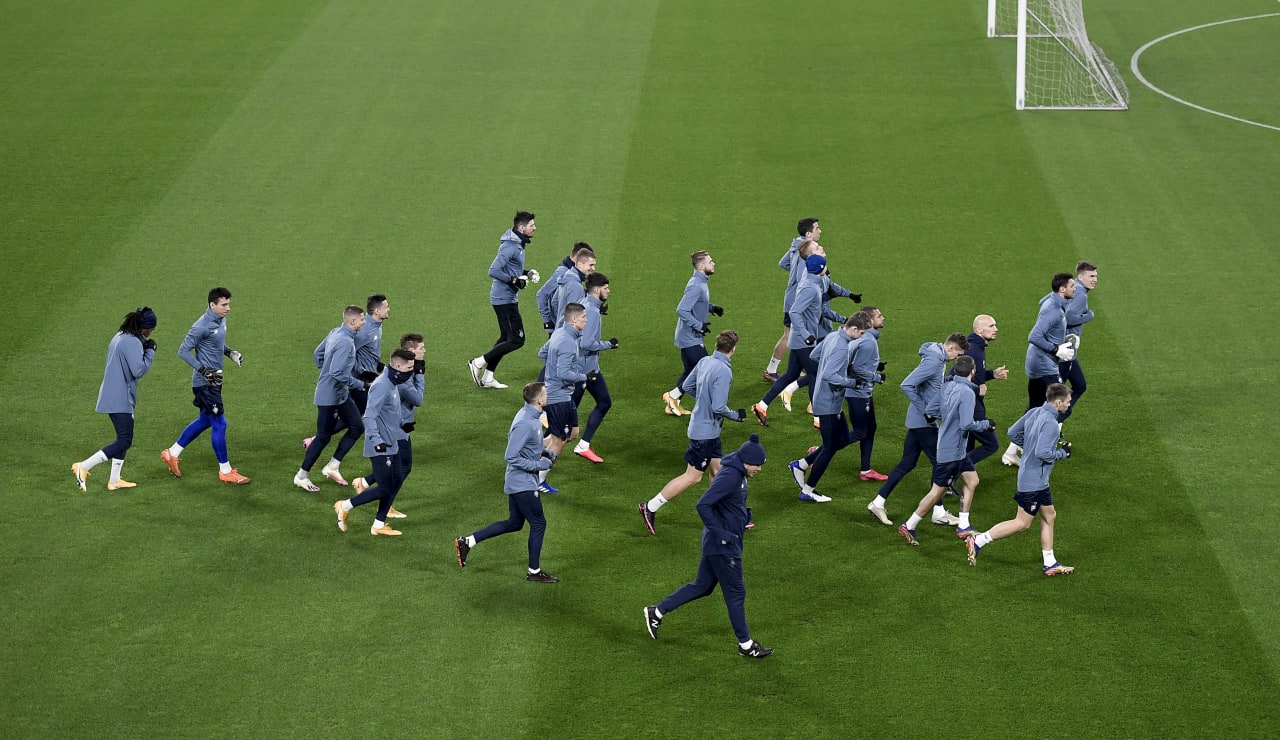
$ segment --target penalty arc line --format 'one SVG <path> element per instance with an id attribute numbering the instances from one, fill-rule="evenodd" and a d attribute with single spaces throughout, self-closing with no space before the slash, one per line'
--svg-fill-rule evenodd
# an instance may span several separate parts
<path id="1" fill-rule="evenodd" d="M 1171 33 L 1153 40 L 1136 50 L 1131 59 L 1131 71 L 1140 82 L 1153 91 L 1172 100 L 1197 110 L 1235 121 L 1276 131 L 1280 131 L 1280 126 L 1272 125 L 1246 119 L 1208 108 L 1183 99 L 1165 91 L 1151 83 L 1139 70 L 1139 59 L 1144 52 L 1156 44 L 1177 36 L 1194 31 L 1216 26 L 1232 23 L 1280 16 L 1280 12 L 1231 19 L 1209 23 L 1187 28 Z"/>

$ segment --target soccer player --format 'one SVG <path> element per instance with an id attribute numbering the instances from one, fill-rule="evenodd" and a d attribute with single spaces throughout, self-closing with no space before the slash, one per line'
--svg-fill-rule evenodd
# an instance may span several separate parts
<path id="1" fill-rule="evenodd" d="M 343 311 L 343 323 L 331 331 L 315 350 L 313 359 L 320 370 L 313 401 L 317 408 L 317 430 L 312 442 L 306 449 L 303 461 L 292 482 L 308 492 L 316 492 L 320 489 L 309 479 L 309 473 L 336 431 L 339 418 L 346 424 L 346 431 L 339 442 L 332 458 L 322 469 L 322 473 L 339 485 L 349 485 L 340 472 L 340 463 L 365 431 L 361 415 L 350 395 L 351 389 L 365 385 L 353 373 L 355 361 L 355 338 L 365 321 L 364 309 L 356 305 L 348 305 Z"/>
<path id="2" fill-rule="evenodd" d="M 975 534 L 969 523 L 970 507 L 979 479 L 965 449 L 965 438 L 968 433 L 989 429 L 993 426 L 989 419 L 975 420 L 974 411 L 977 388 L 973 383 L 975 363 L 972 357 L 962 356 L 956 360 L 953 377 L 944 384 L 935 463 L 933 468 L 931 489 L 921 500 L 916 510 L 897 532 L 912 546 L 917 546 L 916 527 L 932 507 L 940 503 L 948 490 L 958 480 L 962 481 L 961 504 L 957 536 L 963 538 Z"/>
<path id="3" fill-rule="evenodd" d="M 870 327 L 869 317 L 860 311 L 847 319 L 842 329 L 829 333 L 812 352 L 811 359 L 816 359 L 817 369 L 811 389 L 813 393 L 813 412 L 818 416 L 822 441 L 821 445 L 806 456 L 790 463 L 789 468 L 800 490 L 799 500 L 813 502 L 829 502 L 831 498 L 818 492 L 816 487 L 835 454 L 851 443 L 849 424 L 843 410 L 845 389 L 854 387 L 859 380 L 849 375 L 850 344 L 863 336 Z"/>
<path id="4" fill-rule="evenodd" d="M 974 382 L 978 385 L 974 412 L 974 418 L 980 420 L 987 418 L 985 400 L 988 390 L 988 383 L 994 380 L 1004 380 L 1008 378 L 1007 366 L 1002 365 L 992 370 L 986 366 L 986 348 L 996 337 L 998 333 L 997 322 L 991 315 L 978 315 L 974 320 L 972 333 L 967 337 L 969 345 L 964 354 L 974 359 L 975 366 Z M 993 428 L 969 434 L 967 445 L 969 461 L 975 466 L 980 462 L 1000 450 L 996 431 Z"/>
<path id="5" fill-rule="evenodd" d="M 404 406 L 399 387 L 409 383 L 414 376 L 415 354 L 405 349 L 396 349 L 391 356 L 388 364 L 370 386 L 368 400 L 363 417 L 366 432 L 363 448 L 363 455 L 371 460 L 373 473 L 376 483 L 351 498 L 334 502 L 338 528 L 343 532 L 347 531 L 347 516 L 353 508 L 375 500 L 380 502 L 371 530 L 371 535 L 400 536 L 401 532 L 388 526 L 386 521 L 395 498 L 408 472 L 407 464 L 411 465 L 411 456 L 406 460 L 402 453 L 401 445 L 408 439 L 408 432 L 403 428 Z"/>
<path id="6" fill-rule="evenodd" d="M 414 374 L 410 380 L 397 385 L 402 404 L 402 429 L 405 433 L 404 438 L 399 440 L 398 452 L 403 472 L 402 487 L 413 468 L 412 434 L 416 426 L 416 409 L 422 405 L 424 399 L 425 351 L 425 341 L 423 335 L 418 333 L 407 333 L 400 338 L 399 348 L 410 352 L 414 357 Z M 363 492 L 377 480 L 373 475 L 354 478 L 351 484 L 357 495 Z M 392 506 L 388 508 L 387 517 L 391 519 L 407 518 L 407 515 Z"/>
<path id="7" fill-rule="evenodd" d="M 683 382 L 682 389 L 696 398 L 687 433 L 690 442 L 684 456 L 687 466 L 683 474 L 671 480 L 648 502 L 639 504 L 638 508 L 650 533 L 656 534 L 654 520 L 656 512 L 664 505 L 701 480 L 704 472 L 709 469 L 714 480 L 721 467 L 722 449 L 720 436 L 723 420 L 742 422 L 746 419 L 746 409 L 730 410 L 727 404 L 733 375 L 731 363 L 739 338 L 737 332 L 726 330 L 717 335 L 715 353 L 699 361 Z"/>
<path id="8" fill-rule="evenodd" d="M 470 551 L 481 541 L 505 534 L 520 531 L 526 521 L 530 524 L 527 581 L 539 583 L 556 583 L 559 579 L 540 569 L 540 555 L 546 527 L 546 522 L 537 486 L 539 473 L 550 468 L 552 460 L 544 454 L 542 430 L 539 419 L 546 404 L 547 394 L 543 383 L 533 382 L 523 388 L 524 405 L 512 421 L 505 454 L 506 468 L 504 491 L 507 495 L 509 516 L 507 520 L 495 522 L 473 534 L 455 538 L 455 548 L 459 566 L 465 568 Z"/>
<path id="9" fill-rule="evenodd" d="M 870 327 L 860 339 L 850 345 L 849 374 L 857 380 L 856 384 L 845 392 L 851 427 L 851 441 L 858 441 L 860 449 L 860 481 L 885 481 L 888 477 L 872 469 L 872 455 L 877 424 L 873 394 L 875 385 L 883 383 L 885 365 L 880 359 L 878 343 L 885 320 L 883 313 L 875 306 L 865 306 L 861 312 L 867 314 Z"/>
<path id="10" fill-rule="evenodd" d="M 577 303 L 571 303 L 565 308 L 564 323 L 557 328 L 539 353 L 545 362 L 545 403 L 548 425 L 544 447 L 553 465 L 558 458 L 566 443 L 579 434 L 579 422 L 577 410 L 573 400 L 574 389 L 577 384 L 596 380 L 597 373 L 583 370 L 580 342 L 587 320 L 585 307 Z M 537 489 L 540 493 L 559 493 L 546 480 L 550 466 L 538 472 L 539 482 Z"/>
<path id="11" fill-rule="evenodd" d="M 156 313 L 149 307 L 143 306 L 125 316 L 120 327 L 109 343 L 103 377 L 95 409 L 97 413 L 107 414 L 115 430 L 116 439 L 86 459 L 72 464 L 71 468 L 78 488 L 82 491 L 87 491 L 86 480 L 91 469 L 101 463 L 111 460 L 111 470 L 107 485 L 109 491 L 136 487 L 135 483 L 124 480 L 120 476 L 126 452 L 132 445 L 138 380 L 148 372 L 154 361 L 156 343 L 150 337 L 157 324 Z"/>
<path id="12" fill-rule="evenodd" d="M 368 297 L 366 304 L 366 320 L 355 339 L 355 375 L 366 385 L 359 389 L 352 389 L 351 395 L 362 414 L 365 410 L 368 394 L 368 387 L 377 379 L 384 369 L 381 357 L 382 324 L 389 315 L 389 302 L 384 294 L 373 294 Z"/>
<path id="13" fill-rule="evenodd" d="M 579 242 L 574 244 L 569 255 L 565 257 L 536 293 L 536 300 L 540 316 L 543 322 L 543 327 L 549 337 L 555 328 L 557 323 L 557 314 L 554 307 L 554 299 L 560 276 L 568 269 L 575 266 L 575 259 L 582 250 L 591 250 L 590 245 L 584 242 Z"/>
<path id="14" fill-rule="evenodd" d="M 1046 388 L 1046 402 L 1041 406 L 1026 412 L 1008 431 L 1009 437 L 1022 447 L 1024 452 L 1017 478 L 1017 494 L 1013 497 L 1019 508 L 1015 518 L 999 523 L 986 532 L 965 538 L 969 565 L 974 566 L 981 550 L 993 541 L 1028 529 L 1038 512 L 1041 518 L 1041 541 L 1044 575 L 1049 576 L 1072 574 L 1075 568 L 1058 563 L 1053 550 L 1056 513 L 1049 484 L 1049 479 L 1056 461 L 1071 457 L 1070 442 L 1059 443 L 1058 417 L 1070 407 L 1071 391 L 1065 384 L 1055 383 Z"/>
<path id="15" fill-rule="evenodd" d="M 730 622 L 738 642 L 739 656 L 764 659 L 774 651 L 751 639 L 745 615 L 745 586 L 742 567 L 743 535 L 751 517 L 747 507 L 748 479 L 755 476 L 766 462 L 766 454 L 757 434 L 753 434 L 738 450 L 724 457 L 720 470 L 698 502 L 696 508 L 704 524 L 701 537 L 701 558 L 695 580 L 677 589 L 655 606 L 645 606 L 644 613 L 648 635 L 656 640 L 659 627 L 666 616 L 688 602 L 709 596 L 719 584 L 727 607 Z"/>
<path id="16" fill-rule="evenodd" d="M 227 424 L 222 394 L 224 356 L 240 367 L 243 362 L 242 354 L 226 345 L 227 324 L 226 318 L 231 308 L 231 293 L 226 287 L 215 287 L 208 292 L 208 306 L 204 314 L 191 326 L 178 351 L 178 356 L 193 368 L 191 383 L 194 397 L 193 404 L 199 411 L 197 418 L 187 425 L 173 445 L 161 452 L 161 457 L 174 477 L 181 477 L 180 460 L 182 451 L 207 429 L 211 429 L 211 444 L 219 466 L 219 480 L 233 484 L 247 484 L 251 480 L 230 465 L 226 437 Z"/>
<path id="17" fill-rule="evenodd" d="M 698 251 L 690 254 L 694 272 L 687 283 L 676 311 L 678 320 L 674 335 L 674 344 L 680 351 L 683 369 L 675 386 L 663 396 L 666 414 L 676 416 L 690 415 L 681 405 L 682 386 L 692 369 L 704 358 L 708 356 L 703 340 L 710 331 L 709 314 L 723 317 L 724 309 L 711 303 L 709 299 L 708 278 L 715 273 L 715 264 L 708 251 Z"/>
<path id="18" fill-rule="evenodd" d="M 751 411 L 762 426 L 768 426 L 768 404 L 794 381 L 799 380 L 802 371 L 811 378 L 817 373 L 817 363 L 810 358 L 814 348 L 830 331 L 828 321 L 843 323 L 846 319 L 830 310 L 825 300 L 828 284 L 824 276 L 827 265 L 827 259 L 816 251 L 819 247 L 814 243 L 801 244 L 800 253 L 805 255 L 805 268 L 807 275 L 797 288 L 790 313 L 792 323 L 788 342 L 789 356 L 787 372 L 776 380 L 760 401 L 752 406 Z"/>
<path id="19" fill-rule="evenodd" d="M 1060 364 L 1074 359 L 1075 349 L 1067 339 L 1066 306 L 1075 294 L 1076 284 L 1070 273 L 1057 273 L 1052 277 L 1050 293 L 1040 299 L 1036 322 L 1029 334 L 1025 363 L 1025 370 L 1028 381 L 1028 410 L 1041 407 L 1045 402 L 1047 385 L 1061 382 Z M 1006 465 L 1019 465 L 1021 450 L 1017 444 L 1011 442 L 1009 447 L 1002 456 L 1002 462 Z"/>
<path id="20" fill-rule="evenodd" d="M 1075 352 L 1071 360 L 1060 363 L 1059 370 L 1060 376 L 1065 382 L 1069 382 L 1072 394 L 1071 404 L 1059 420 L 1064 422 L 1072 413 L 1076 405 L 1087 390 L 1086 378 L 1079 360 L 1079 348 L 1083 325 L 1093 320 L 1094 312 L 1088 307 L 1088 294 L 1096 287 L 1098 279 L 1097 267 L 1090 262 L 1082 261 L 1076 265 L 1075 290 L 1074 294 L 1067 302 L 1065 308 L 1067 339 L 1071 341 Z"/>
<path id="21" fill-rule="evenodd" d="M 518 301 L 518 291 L 524 289 L 530 282 L 537 283 L 540 277 L 536 270 L 525 270 L 525 251 L 536 230 L 535 214 L 518 210 L 513 219 L 513 227 L 501 235 L 499 248 L 488 273 L 492 280 L 490 297 L 498 322 L 500 336 L 491 349 L 483 355 L 468 361 L 469 372 L 476 385 L 481 388 L 502 389 L 508 387 L 494 378 L 494 373 L 503 357 L 521 348 L 526 341 Z"/>
<path id="22" fill-rule="evenodd" d="M 790 309 L 797 286 L 805 273 L 800 264 L 804 258 L 798 255 L 800 245 L 807 241 L 818 242 L 822 233 L 818 218 L 803 218 L 798 221 L 797 226 L 798 236 L 793 239 L 789 248 L 779 261 L 778 267 L 788 272 L 788 281 L 784 294 L 783 309 L 783 321 L 784 331 L 775 345 L 771 358 L 763 375 L 763 379 L 771 383 L 778 379 L 777 370 L 787 350 L 791 327 Z"/>
<path id="23" fill-rule="evenodd" d="M 585 384 L 575 386 L 573 401 L 575 408 L 580 407 L 584 392 L 590 393 L 595 403 L 574 453 L 596 464 L 604 463 L 603 459 L 593 451 L 591 444 L 595 434 L 612 404 L 610 393 L 600 366 L 599 352 L 618 348 L 618 338 L 602 339 L 602 309 L 611 294 L 608 277 L 595 271 L 586 278 L 586 294 L 584 301 L 586 312 L 586 324 L 579 342 L 582 355 L 583 369 L 589 379 Z"/>
<path id="24" fill-rule="evenodd" d="M 946 369 L 946 363 L 959 357 L 967 347 L 967 340 L 964 334 L 953 333 L 942 343 L 925 342 L 919 349 L 921 361 L 900 385 L 909 402 L 906 418 L 907 433 L 904 439 L 902 458 L 887 477 L 877 495 L 867 507 L 868 511 L 883 524 L 892 525 L 885 509 L 887 498 L 899 482 L 916 467 L 920 454 L 924 454 L 932 464 L 937 464 L 938 420 L 941 413 L 943 381 Z M 956 526 L 960 520 L 947 512 L 940 501 L 934 508 L 932 522 L 938 525 Z"/>

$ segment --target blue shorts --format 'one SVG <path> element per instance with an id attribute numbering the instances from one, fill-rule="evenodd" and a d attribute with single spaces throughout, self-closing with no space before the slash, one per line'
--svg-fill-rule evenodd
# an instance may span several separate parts
<path id="1" fill-rule="evenodd" d="M 1035 492 L 1019 492 L 1013 497 L 1019 508 L 1034 517 L 1041 506 L 1054 506 L 1049 487 Z"/>
<path id="2" fill-rule="evenodd" d="M 935 486 L 947 487 L 961 477 L 964 472 L 974 472 L 975 468 L 970 460 L 966 457 L 958 461 L 942 462 L 934 463 L 931 481 Z"/>
<path id="3" fill-rule="evenodd" d="M 722 458 L 722 447 L 720 438 L 703 440 L 691 440 L 684 457 L 685 461 L 691 466 L 700 471 L 705 471 L 711 460 Z"/>
<path id="4" fill-rule="evenodd" d="M 563 440 L 569 440 L 572 430 L 579 427 L 579 422 L 577 408 L 571 401 L 566 401 L 547 405 L 545 409 L 548 419 L 548 433 Z"/>

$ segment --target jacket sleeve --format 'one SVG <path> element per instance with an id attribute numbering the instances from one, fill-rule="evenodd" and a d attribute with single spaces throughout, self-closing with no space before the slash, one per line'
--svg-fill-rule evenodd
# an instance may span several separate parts
<path id="1" fill-rule="evenodd" d="M 1024 448 L 1024 455 L 1027 454 L 1046 463 L 1050 463 L 1066 457 L 1065 450 L 1057 448 L 1056 444 L 1057 440 L 1056 436 L 1050 432 L 1050 425 L 1042 422 L 1039 426 L 1038 432 L 1032 440 L 1032 449 L 1028 450 Z"/>
<path id="2" fill-rule="evenodd" d="M 849 388 L 855 384 L 855 379 L 850 377 L 847 373 L 847 364 L 840 361 L 840 358 L 831 358 L 824 364 L 819 357 L 820 368 L 825 368 L 821 374 L 821 380 L 836 388 Z M 827 347 L 831 343 L 824 340 L 813 354 L 818 354 L 820 350 L 824 352 L 837 352 L 838 347 Z"/>
<path id="3" fill-rule="evenodd" d="M 803 340 L 811 336 L 816 336 L 816 326 L 812 326 L 807 323 L 806 309 L 822 299 L 820 295 L 816 290 L 809 290 L 801 288 L 797 288 L 795 299 L 789 312 L 792 323 L 792 332 Z"/>
<path id="4" fill-rule="evenodd" d="M 554 364 L 554 375 L 562 380 L 576 382 L 582 382 L 586 380 L 586 375 L 580 371 L 577 365 L 577 352 L 573 350 L 575 343 L 565 341 L 563 345 L 566 349 L 556 348 L 551 354 L 551 358 Z"/>
<path id="5" fill-rule="evenodd" d="M 927 381 L 929 371 L 923 362 L 915 368 L 901 383 L 900 387 L 910 402 L 922 409 L 926 409 L 926 401 L 920 390 L 923 383 Z"/>
<path id="6" fill-rule="evenodd" d="M 858 343 L 853 346 L 850 362 L 854 380 L 869 384 L 879 382 L 879 375 L 875 368 L 875 364 L 871 360 L 869 345 L 865 343 Z"/>
<path id="7" fill-rule="evenodd" d="M 737 412 L 728 408 L 728 399 L 730 383 L 730 378 L 724 374 L 717 373 L 712 376 L 708 383 L 712 402 L 712 412 L 715 417 L 737 421 Z"/>
<path id="8" fill-rule="evenodd" d="M 793 262 L 797 255 L 797 250 L 792 249 L 788 249 L 783 255 L 778 264 L 779 268 L 790 272 Z"/>
<path id="9" fill-rule="evenodd" d="M 354 366 L 355 355 L 353 345 L 349 346 L 346 342 L 336 342 L 330 359 L 334 370 L 333 379 L 338 383 L 345 385 L 350 388 L 363 388 L 363 382 L 352 375 Z"/>
<path id="10" fill-rule="evenodd" d="M 313 353 L 313 357 L 315 364 L 318 369 L 323 368 L 328 337 L 327 337 L 318 344 Z"/>
<path id="11" fill-rule="evenodd" d="M 850 290 L 828 279 L 829 284 L 828 291 L 828 295 L 835 297 L 840 297 L 849 298 L 852 294 Z"/>
<path id="12" fill-rule="evenodd" d="M 142 342 L 133 335 L 127 335 L 123 337 L 123 341 L 128 341 L 130 345 L 128 348 L 121 347 L 120 352 L 125 361 L 130 378 L 135 381 L 147 373 L 154 360 L 154 350 L 148 349 L 143 349 Z"/>
<path id="13" fill-rule="evenodd" d="M 680 389 L 684 393 L 697 398 L 698 394 L 698 382 L 699 368 L 695 364 L 695 368 L 690 371 L 686 377 L 685 381 L 681 384 Z"/>
<path id="14" fill-rule="evenodd" d="M 691 280 L 685 289 L 684 293 L 676 311 L 680 321 L 692 330 L 697 331 L 701 329 L 702 324 L 697 321 L 693 314 L 693 310 L 697 303 L 700 292 L 697 285 Z"/>
<path id="15" fill-rule="evenodd" d="M 722 466 L 720 472 L 716 475 L 708 489 L 700 498 L 696 505 L 696 509 L 706 527 L 722 536 L 728 532 L 727 524 L 717 511 L 717 504 L 728 496 L 736 492 L 741 482 L 742 473 L 732 466 Z"/>
<path id="16" fill-rule="evenodd" d="M 525 458 L 521 453 L 532 440 L 532 435 L 537 434 L 542 430 L 535 433 L 529 424 L 517 424 L 511 431 L 505 453 L 505 459 L 508 465 L 522 471 L 536 474 L 540 470 L 537 459 L 532 460 Z"/>
<path id="17" fill-rule="evenodd" d="M 539 313 L 544 323 L 555 321 L 553 310 L 553 299 L 555 292 L 556 279 L 553 278 L 546 281 L 536 293 L 536 301 Z"/>
<path id="18" fill-rule="evenodd" d="M 424 390 L 425 386 L 424 375 L 415 373 L 409 381 L 396 386 L 400 397 L 403 403 L 414 408 L 421 406 L 424 398 Z"/>
<path id="19" fill-rule="evenodd" d="M 1024 446 L 1025 436 L 1025 429 L 1027 417 L 1029 412 L 1018 419 L 1007 431 L 1007 435 L 1012 443 L 1020 447 Z"/>
<path id="20" fill-rule="evenodd" d="M 497 254 L 488 271 L 490 277 L 501 282 L 508 283 L 522 273 L 520 261 L 518 257 L 518 247 L 515 243 L 504 241 L 500 246 Z"/>
<path id="21" fill-rule="evenodd" d="M 1029 343 L 1048 353 L 1055 353 L 1058 348 L 1047 339 L 1047 334 L 1055 318 L 1056 311 L 1051 306 L 1045 306 L 1039 313 L 1035 324 L 1028 337 Z"/>
<path id="22" fill-rule="evenodd" d="M 602 322 L 599 312 L 595 310 L 587 310 L 587 323 L 582 335 L 579 345 L 583 352 L 597 352 L 612 349 L 612 344 L 601 340 Z"/>
<path id="23" fill-rule="evenodd" d="M 987 430 L 991 425 L 990 421 L 985 419 L 979 420 L 974 419 L 975 398 L 973 393 L 964 393 L 960 401 L 959 410 L 960 418 L 962 423 L 961 427 L 964 431 L 971 432 L 978 432 Z"/>
<path id="24" fill-rule="evenodd" d="M 372 387 L 363 416 L 366 437 L 371 445 L 385 444 L 391 444 L 392 440 L 384 439 L 378 426 L 377 422 L 379 410 L 384 403 L 389 393 L 394 392 L 394 387 L 384 381 Z"/>
<path id="25" fill-rule="evenodd" d="M 178 355 L 183 361 L 197 371 L 200 366 L 200 361 L 194 356 L 194 351 L 203 333 L 202 322 L 198 321 L 189 329 L 178 350 Z"/>

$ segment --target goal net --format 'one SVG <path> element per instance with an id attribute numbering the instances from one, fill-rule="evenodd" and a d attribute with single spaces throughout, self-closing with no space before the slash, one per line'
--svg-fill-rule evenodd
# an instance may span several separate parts
<path id="1" fill-rule="evenodd" d="M 1122 110 L 1127 108 L 1128 90 L 1117 69 L 1098 46 L 1091 42 L 1087 34 L 1080 0 L 989 0 L 988 17 L 988 36 L 1012 36 L 1017 38 L 1016 109 L 1103 109 Z"/>

